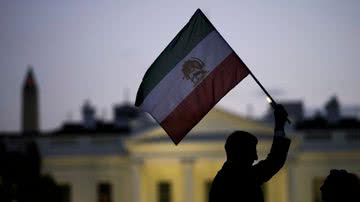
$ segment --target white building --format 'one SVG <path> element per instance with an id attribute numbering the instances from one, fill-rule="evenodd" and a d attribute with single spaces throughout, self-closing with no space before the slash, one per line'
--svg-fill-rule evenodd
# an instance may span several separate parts
<path id="1" fill-rule="evenodd" d="M 273 134 L 272 126 L 232 114 L 219 108 L 215 108 L 207 114 L 203 120 L 188 134 L 178 146 L 174 145 L 163 129 L 158 126 L 151 127 L 146 116 L 140 115 L 129 105 L 116 106 L 114 123 L 97 122 L 94 117 L 96 112 L 88 104 L 84 111 L 84 124 L 66 124 L 62 130 L 52 133 L 25 133 L 14 135 L 0 134 L 0 140 L 5 143 L 7 149 L 15 149 L 30 138 L 36 141 L 40 150 L 43 161 L 42 172 L 52 175 L 62 188 L 65 201 L 78 202 L 208 202 L 208 193 L 212 180 L 225 160 L 224 144 L 227 136 L 235 130 L 244 130 L 256 135 L 259 140 L 257 148 L 259 159 L 264 159 L 270 150 Z M 264 187 L 265 202 L 319 202 L 319 186 L 332 169 L 345 169 L 360 176 L 360 123 L 356 119 L 342 124 L 328 125 L 324 122 L 303 124 L 298 130 L 287 135 L 292 141 L 286 164 Z M 38 122 L 31 122 L 34 117 L 37 121 L 39 116 L 35 113 L 27 113 L 24 122 L 29 123 L 31 130 L 37 132 Z M 25 102 L 24 109 L 37 108 L 38 102 Z M 24 100 L 35 93 L 24 93 Z"/>
<path id="2" fill-rule="evenodd" d="M 37 141 L 43 157 L 43 172 L 51 174 L 57 182 L 67 187 L 70 202 L 96 202 L 108 197 L 112 202 L 184 202 L 206 202 L 211 181 L 225 160 L 224 142 L 226 138 L 232 131 L 241 129 L 255 134 L 259 138 L 258 151 L 259 159 L 265 158 L 270 149 L 273 133 L 273 127 L 240 117 L 220 109 L 215 108 L 192 130 L 178 146 L 174 145 L 164 131 L 159 127 L 154 127 L 139 133 L 128 136 L 107 133 L 89 134 L 60 134 L 49 136 L 38 137 Z M 319 187 L 331 169 L 343 169 L 360 174 L 360 138 L 359 129 L 351 130 L 343 130 L 307 129 L 300 133 L 287 134 L 293 140 L 286 164 L 277 175 L 272 178 L 265 186 L 264 193 L 267 202 L 315 202 L 319 200 Z"/>

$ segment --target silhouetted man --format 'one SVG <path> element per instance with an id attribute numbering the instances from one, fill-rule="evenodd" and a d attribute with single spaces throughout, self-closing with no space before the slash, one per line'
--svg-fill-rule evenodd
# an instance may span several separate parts
<path id="1" fill-rule="evenodd" d="M 266 182 L 281 169 L 285 162 L 290 144 L 290 140 L 285 137 L 284 126 L 287 119 L 287 113 L 282 105 L 277 105 L 274 112 L 275 118 L 275 132 L 272 145 L 271 150 L 266 159 L 261 161 L 255 165 L 253 165 L 254 161 L 258 159 L 256 148 L 257 142 L 257 138 L 253 135 L 244 131 L 235 131 L 228 137 L 225 144 L 225 148 L 227 159 L 220 171 L 217 174 L 213 181 L 209 195 L 209 202 L 233 202 L 237 201 L 248 202 L 264 202 L 263 195 L 261 188 L 261 185 Z"/>
<path id="2" fill-rule="evenodd" d="M 320 189 L 322 194 L 322 201 L 325 202 L 345 202 L 360 201 L 360 183 L 359 179 L 355 174 L 349 173 L 345 170 L 337 170 L 333 169 L 328 176 L 324 182 Z"/>

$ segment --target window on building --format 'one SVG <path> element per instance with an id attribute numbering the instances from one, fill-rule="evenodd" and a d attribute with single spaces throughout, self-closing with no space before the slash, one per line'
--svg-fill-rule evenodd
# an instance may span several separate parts
<path id="1" fill-rule="evenodd" d="M 59 186 L 60 192 L 60 196 L 61 200 L 59 201 L 64 202 L 71 202 L 71 186 L 68 184 L 60 184 Z"/>
<path id="2" fill-rule="evenodd" d="M 112 202 L 112 187 L 110 183 L 99 183 L 97 187 L 98 202 Z"/>
<path id="3" fill-rule="evenodd" d="M 164 181 L 158 183 L 158 201 L 161 202 L 171 202 L 171 186 L 170 182 Z"/>
<path id="4" fill-rule="evenodd" d="M 209 195 L 212 183 L 212 180 L 206 180 L 204 185 L 205 191 L 205 198 L 204 196 L 205 200 L 204 202 L 208 202 L 209 200 Z"/>
<path id="5" fill-rule="evenodd" d="M 322 177 L 316 177 L 315 179 L 314 177 L 312 184 L 312 188 L 313 202 L 319 202 L 323 201 L 321 199 L 321 193 L 320 188 L 322 185 L 324 181 L 324 178 Z"/>

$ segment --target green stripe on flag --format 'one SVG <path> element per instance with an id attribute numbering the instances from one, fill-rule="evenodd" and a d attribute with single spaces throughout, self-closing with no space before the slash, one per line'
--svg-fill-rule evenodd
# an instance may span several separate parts
<path id="1" fill-rule="evenodd" d="M 140 106 L 143 102 L 145 98 L 152 90 L 176 65 L 179 62 L 204 38 L 212 31 L 216 29 L 214 27 L 202 12 L 199 8 L 185 26 L 176 36 L 171 42 L 164 50 L 154 62 L 150 67 L 145 74 L 138 90 L 135 105 Z"/>

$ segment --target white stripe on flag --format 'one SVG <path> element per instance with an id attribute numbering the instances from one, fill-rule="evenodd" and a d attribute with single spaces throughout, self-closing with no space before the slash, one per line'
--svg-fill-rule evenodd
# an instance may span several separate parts
<path id="1" fill-rule="evenodd" d="M 186 96 L 190 94 L 194 88 L 194 84 L 190 81 L 185 79 L 181 69 L 184 62 L 194 57 L 201 59 L 205 64 L 205 70 L 208 71 L 207 75 L 209 75 L 213 69 L 217 66 L 229 55 L 233 52 L 233 51 L 216 30 L 207 35 L 196 47 L 167 74 L 148 95 L 145 99 L 140 108 L 150 113 L 159 123 L 167 117 Z"/>

